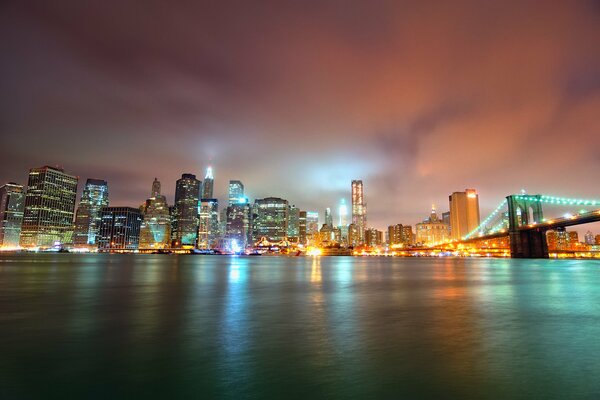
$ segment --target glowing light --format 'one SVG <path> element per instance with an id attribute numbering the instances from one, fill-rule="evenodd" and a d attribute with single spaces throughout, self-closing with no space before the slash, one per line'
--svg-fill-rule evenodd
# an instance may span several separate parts
<path id="1" fill-rule="evenodd" d="M 310 248 L 308 248 L 306 254 L 309 256 L 318 256 L 322 255 L 322 250 L 318 248 L 312 247 Z"/>

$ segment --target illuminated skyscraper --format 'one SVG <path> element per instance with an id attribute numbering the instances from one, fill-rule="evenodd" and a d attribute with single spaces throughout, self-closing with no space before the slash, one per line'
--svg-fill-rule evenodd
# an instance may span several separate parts
<path id="1" fill-rule="evenodd" d="M 176 182 L 175 201 L 173 212 L 174 219 L 172 224 L 174 231 L 172 236 L 176 246 L 196 246 L 199 223 L 199 212 L 198 208 L 200 193 L 200 181 L 196 179 L 196 176 L 192 174 L 183 174 L 181 178 Z"/>
<path id="2" fill-rule="evenodd" d="M 230 241 L 230 246 L 233 247 L 232 243 L 233 239 L 240 249 L 244 249 L 251 241 L 251 207 L 246 198 L 242 197 L 238 197 L 237 202 L 229 205 L 226 209 L 226 220 L 225 239 Z"/>
<path id="3" fill-rule="evenodd" d="M 29 173 L 28 185 L 25 202 L 23 221 L 20 238 L 20 245 L 24 247 L 50 247 L 68 242 L 72 233 L 78 178 L 64 173 L 63 169 L 47 166 L 31 169 Z"/>
<path id="4" fill-rule="evenodd" d="M 91 246 L 96 247 L 97 243 L 96 237 L 100 226 L 101 214 L 101 210 L 109 204 L 108 186 L 106 180 L 92 179 L 87 179 L 77 211 L 75 219 L 75 225 L 73 237 L 73 244 L 76 246 Z"/>
<path id="5" fill-rule="evenodd" d="M 142 221 L 142 214 L 138 208 L 126 207 L 104 207 L 101 211 L 99 230 L 97 243 L 99 250 L 134 250 L 138 248 Z"/>
<path id="6" fill-rule="evenodd" d="M 348 223 L 348 209 L 346 203 L 346 201 L 343 197 L 340 202 L 339 209 L 339 221 L 338 226 L 341 227 L 347 227 Z"/>
<path id="7" fill-rule="evenodd" d="M 239 203 L 240 199 L 244 199 L 244 186 L 241 181 L 237 180 L 230 180 L 229 183 L 229 205 L 231 205 Z"/>
<path id="8" fill-rule="evenodd" d="M 333 228 L 333 217 L 331 212 L 331 208 L 327 207 L 325 210 L 325 224 L 329 226 L 331 228 Z"/>
<path id="9" fill-rule="evenodd" d="M 152 187 L 152 196 L 146 202 L 144 207 L 143 220 L 140 230 L 139 249 L 162 249 L 170 247 L 171 239 L 171 218 L 168 205 L 165 196 L 161 195 L 160 188 L 160 182 L 155 178 Z"/>
<path id="10" fill-rule="evenodd" d="M 364 243 L 364 237 L 366 226 L 367 219 L 366 212 L 366 205 L 364 202 L 364 197 L 363 184 L 362 180 L 352 180 L 352 222 L 355 226 L 357 233 L 359 243 Z"/>
<path id="11" fill-rule="evenodd" d="M 319 232 L 319 214 L 318 212 L 308 211 L 306 214 L 306 228 L 307 236 L 309 236 L 315 234 Z"/>
<path id="12" fill-rule="evenodd" d="M 288 229 L 287 236 L 291 241 L 298 242 L 300 235 L 300 210 L 295 205 L 289 206 Z"/>
<path id="13" fill-rule="evenodd" d="M 262 199 L 256 199 L 254 206 L 253 231 L 253 241 L 255 242 L 265 237 L 270 241 L 275 242 L 280 241 L 287 237 L 289 212 L 289 204 L 287 200 L 279 198 L 269 197 Z"/>
<path id="14" fill-rule="evenodd" d="M 199 226 L 197 247 L 201 249 L 212 249 L 217 248 L 219 236 L 219 221 L 218 200 L 211 198 L 203 198 L 201 201 Z"/>
<path id="15" fill-rule="evenodd" d="M 202 185 L 202 192 L 201 199 L 212 199 L 213 197 L 213 188 L 214 184 L 213 171 L 211 166 L 210 165 L 207 169 L 206 174 L 204 181 Z"/>
<path id="16" fill-rule="evenodd" d="M 22 186 L 11 182 L 0 187 L 0 247 L 15 247 L 19 246 L 19 240 L 23 218 L 24 205 L 25 199 L 25 194 Z"/>
<path id="17" fill-rule="evenodd" d="M 308 243 L 307 242 L 307 212 L 305 211 L 299 211 L 299 243 L 304 244 Z"/>
<path id="18" fill-rule="evenodd" d="M 450 214 L 450 224 L 451 238 L 454 240 L 460 240 L 480 225 L 479 201 L 477 192 L 473 189 L 467 189 L 463 192 L 455 192 L 449 196 Z"/>

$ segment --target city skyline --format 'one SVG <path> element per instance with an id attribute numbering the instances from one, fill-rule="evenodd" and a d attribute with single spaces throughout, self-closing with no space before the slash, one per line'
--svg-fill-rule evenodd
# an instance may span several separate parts
<path id="1" fill-rule="evenodd" d="M 594 38 L 600 37 L 599 8 L 595 2 L 572 2 L 557 4 L 514 3 L 484 4 L 466 1 L 459 6 L 382 3 L 365 7 L 358 5 L 308 7 L 289 4 L 239 4 L 235 9 L 219 4 L 187 5 L 171 9 L 169 19 L 162 8 L 148 4 L 141 15 L 128 4 L 80 7 L 64 4 L 12 2 L 6 5 L 0 18 L 6 50 L 0 64 L 0 79 L 7 95 L 2 97 L 3 142 L 0 160 L 0 182 L 26 183 L 26 170 L 37 165 L 58 165 L 82 178 L 104 179 L 111 183 L 111 200 L 116 204 L 134 204 L 147 197 L 147 182 L 158 176 L 172 205 L 176 181 L 184 172 L 203 177 L 206 164 L 215 167 L 215 197 L 226 200 L 228 179 L 241 179 L 250 197 L 280 196 L 319 212 L 347 197 L 347 181 L 362 178 L 369 199 L 369 223 L 382 229 L 391 222 L 416 222 L 427 216 L 428 204 L 446 205 L 448 194 L 471 186 L 480 192 L 482 215 L 493 209 L 500 197 L 521 191 L 595 198 L 599 154 L 600 57 Z M 159 35 L 155 23 L 164 27 Z"/>

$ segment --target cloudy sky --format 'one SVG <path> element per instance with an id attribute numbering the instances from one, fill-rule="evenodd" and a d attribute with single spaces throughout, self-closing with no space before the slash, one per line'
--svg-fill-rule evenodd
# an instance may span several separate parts
<path id="1" fill-rule="evenodd" d="M 380 228 L 392 223 L 415 223 L 427 215 L 432 203 L 445 212 L 450 192 L 472 188 L 479 190 L 482 214 L 486 214 L 505 196 L 525 188 L 528 192 L 600 199 L 600 1 L 348 1 L 127 1 L 73 1 L 4 1 L 0 7 L 0 133 L 0 181 L 26 182 L 28 168 L 50 163 L 80 177 L 108 179 L 112 205 L 139 205 L 149 194 L 154 176 L 160 179 L 170 202 L 173 198 L 175 180 L 185 171 L 203 176 L 207 164 L 214 166 L 216 194 L 225 201 L 228 179 L 242 179 L 250 197 L 280 196 L 304 209 L 322 210 L 349 196 L 351 179 L 364 179 L 370 225 Z"/>

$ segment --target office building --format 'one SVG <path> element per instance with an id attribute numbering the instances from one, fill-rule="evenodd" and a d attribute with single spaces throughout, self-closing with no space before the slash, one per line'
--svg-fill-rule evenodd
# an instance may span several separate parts
<path id="1" fill-rule="evenodd" d="M 87 179 L 80 202 L 77 209 L 75 220 L 75 226 L 73 236 L 73 244 L 77 247 L 97 247 L 97 241 L 96 237 L 99 230 L 102 208 L 109 205 L 108 183 L 104 180 L 94 179 Z"/>
<path id="2" fill-rule="evenodd" d="M 325 210 L 325 224 L 332 228 L 334 227 L 333 222 L 333 218 L 331 210 L 331 208 L 327 207 Z"/>
<path id="3" fill-rule="evenodd" d="M 478 194 L 475 189 L 467 189 L 463 192 L 455 192 L 449 196 L 450 214 L 450 228 L 452 240 L 460 240 L 478 227 L 480 223 L 479 202 Z"/>
<path id="4" fill-rule="evenodd" d="M 401 224 L 395 224 L 397 225 L 392 225 L 388 227 L 388 242 L 390 246 L 396 245 L 400 245 L 404 244 L 403 237 L 403 225 Z"/>
<path id="5" fill-rule="evenodd" d="M 140 230 L 139 249 L 162 249 L 169 248 L 171 243 L 171 216 L 165 196 L 161 194 L 161 186 L 159 181 L 155 178 L 152 187 L 152 197 L 146 200 L 145 206 L 143 208 L 143 219 Z"/>
<path id="6" fill-rule="evenodd" d="M 237 180 L 229 180 L 229 188 L 228 193 L 229 201 L 228 205 L 231 205 L 239 203 L 240 199 L 244 199 L 244 186 L 241 181 Z"/>
<path id="7" fill-rule="evenodd" d="M 305 211 L 299 211 L 299 224 L 298 222 L 299 230 L 299 243 L 306 245 L 307 243 L 307 212 Z"/>
<path id="8" fill-rule="evenodd" d="M 214 184 L 213 171 L 211 166 L 209 166 L 206 171 L 206 173 L 204 181 L 202 184 L 202 190 L 201 199 L 212 199 L 213 197 L 213 188 Z"/>
<path id="9" fill-rule="evenodd" d="M 289 205 L 288 200 L 272 197 L 262 199 L 256 199 L 254 205 L 253 232 L 253 241 L 257 242 L 263 237 L 272 242 L 279 242 L 287 237 L 289 218 Z"/>
<path id="10" fill-rule="evenodd" d="M 289 206 L 288 221 L 288 229 L 287 236 L 290 241 L 297 243 L 299 242 L 300 234 L 300 227 L 299 229 L 300 221 L 300 210 L 295 205 Z"/>
<path id="11" fill-rule="evenodd" d="M 218 200 L 213 198 L 201 198 L 200 215 L 197 247 L 200 249 L 215 249 L 218 247 L 220 234 Z"/>
<path id="12" fill-rule="evenodd" d="M 138 248 L 142 221 L 142 214 L 138 208 L 128 207 L 103 207 L 100 213 L 100 221 L 97 239 L 97 243 L 99 251 L 106 250 L 134 250 Z"/>
<path id="13" fill-rule="evenodd" d="M 363 184 L 362 180 L 353 180 L 351 188 L 352 198 L 352 222 L 355 226 L 356 231 L 358 235 L 358 243 L 364 243 L 364 236 L 366 228 L 367 219 L 366 210 L 366 205 L 364 201 L 364 191 Z"/>
<path id="14" fill-rule="evenodd" d="M 251 234 L 251 207 L 246 198 L 242 197 L 237 197 L 237 203 L 230 204 L 226 209 L 226 220 L 225 239 L 230 242 L 230 247 L 234 248 L 233 241 L 235 241 L 240 250 L 251 244 L 252 239 Z"/>
<path id="15" fill-rule="evenodd" d="M 365 239 L 366 245 L 372 247 L 376 247 L 382 245 L 383 241 L 383 232 L 378 230 L 374 228 L 370 228 L 365 230 Z"/>
<path id="16" fill-rule="evenodd" d="M 421 223 L 416 224 L 417 236 L 416 241 L 422 245 L 429 246 L 440 244 L 449 241 L 448 225 L 443 222 L 438 216 L 434 206 L 429 217 Z"/>
<path id="17" fill-rule="evenodd" d="M 199 224 L 199 209 L 198 209 L 200 197 L 200 182 L 194 174 L 182 174 L 181 178 L 176 181 L 175 202 L 173 209 L 173 222 L 172 227 L 174 231 L 172 235 L 173 245 L 177 247 L 192 246 L 196 246 Z"/>
<path id="18" fill-rule="evenodd" d="M 19 244 L 23 247 L 38 247 L 47 248 L 55 246 L 60 246 L 70 241 L 72 236 L 74 215 L 77 191 L 78 178 L 65 173 L 63 169 L 47 166 L 30 169 L 25 202 L 23 220 Z"/>
<path id="19" fill-rule="evenodd" d="M 338 210 L 339 215 L 338 224 L 339 227 L 347 227 L 348 223 L 348 210 L 345 199 L 341 199 Z"/>
<path id="20" fill-rule="evenodd" d="M 0 247 L 9 248 L 15 248 L 19 246 L 19 242 L 25 202 L 25 195 L 23 186 L 12 182 L 4 185 L 0 186 Z"/>

